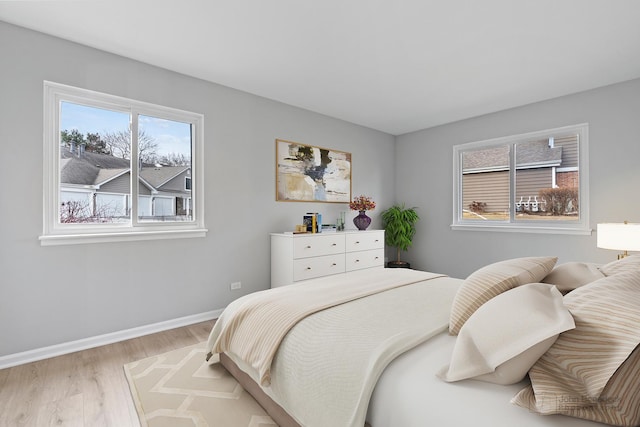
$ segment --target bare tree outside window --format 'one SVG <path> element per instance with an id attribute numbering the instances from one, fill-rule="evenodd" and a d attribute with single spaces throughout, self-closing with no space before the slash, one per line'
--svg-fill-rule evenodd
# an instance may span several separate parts
<path id="1" fill-rule="evenodd" d="M 118 131 L 107 132 L 102 138 L 108 150 L 113 156 L 125 159 L 131 159 L 131 131 L 127 129 Z M 138 148 L 139 158 L 144 162 L 151 163 L 149 162 L 157 157 L 157 153 L 158 145 L 153 137 L 147 134 L 143 129 L 138 132 Z"/>
<path id="2" fill-rule="evenodd" d="M 61 110 L 61 123 L 76 123 L 79 118 L 84 118 L 83 130 L 71 127 L 60 130 L 60 206 L 59 223 L 69 224 L 78 223 L 88 224 L 119 223 L 131 221 L 132 204 L 131 171 L 133 142 L 129 126 L 130 114 L 70 103 L 63 103 Z M 138 221 L 144 222 L 193 221 L 193 205 L 191 189 L 184 184 L 187 179 L 191 182 L 191 124 L 178 122 L 150 116 L 139 115 L 139 128 L 137 140 L 137 159 L 139 179 L 137 203 Z"/>

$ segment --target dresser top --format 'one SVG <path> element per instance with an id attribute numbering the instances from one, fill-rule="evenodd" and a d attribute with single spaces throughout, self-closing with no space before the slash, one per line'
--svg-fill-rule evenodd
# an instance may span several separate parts
<path id="1" fill-rule="evenodd" d="M 304 236 L 328 236 L 335 235 L 356 234 L 360 233 L 361 234 L 366 233 L 381 232 L 385 231 L 381 229 L 361 230 L 357 230 L 353 229 L 351 230 L 338 231 L 332 232 L 310 233 L 311 232 L 303 233 L 283 232 L 279 233 L 275 232 L 269 234 L 272 236 L 301 237 Z"/>

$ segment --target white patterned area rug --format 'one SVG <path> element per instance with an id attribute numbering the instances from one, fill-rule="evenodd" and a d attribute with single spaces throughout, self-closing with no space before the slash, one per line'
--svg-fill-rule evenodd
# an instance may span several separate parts
<path id="1" fill-rule="evenodd" d="M 141 425 L 145 427 L 277 427 L 261 406 L 255 401 L 219 363 L 205 362 L 204 342 L 196 345 L 183 348 L 128 364 L 124 368 Z"/>

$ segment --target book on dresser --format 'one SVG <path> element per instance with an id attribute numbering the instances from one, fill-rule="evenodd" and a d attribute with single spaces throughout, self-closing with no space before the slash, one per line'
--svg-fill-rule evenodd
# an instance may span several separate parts
<path id="1" fill-rule="evenodd" d="M 319 233 L 323 231 L 322 222 L 322 215 L 318 213 L 313 213 L 309 212 L 303 216 L 303 222 L 307 227 L 307 232 L 315 233 Z"/>
<path id="2" fill-rule="evenodd" d="M 271 233 L 271 288 L 287 285 L 304 280 L 336 274 L 342 274 L 352 271 L 367 268 L 384 268 L 384 230 L 368 230 L 364 231 L 349 230 L 337 232 L 308 234 Z"/>

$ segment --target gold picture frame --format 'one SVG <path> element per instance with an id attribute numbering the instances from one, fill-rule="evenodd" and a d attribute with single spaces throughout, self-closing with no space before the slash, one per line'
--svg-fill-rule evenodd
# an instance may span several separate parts
<path id="1" fill-rule="evenodd" d="M 349 203 L 351 199 L 351 153 L 304 144 L 280 139 L 276 139 L 276 201 L 309 202 L 340 203 Z"/>

